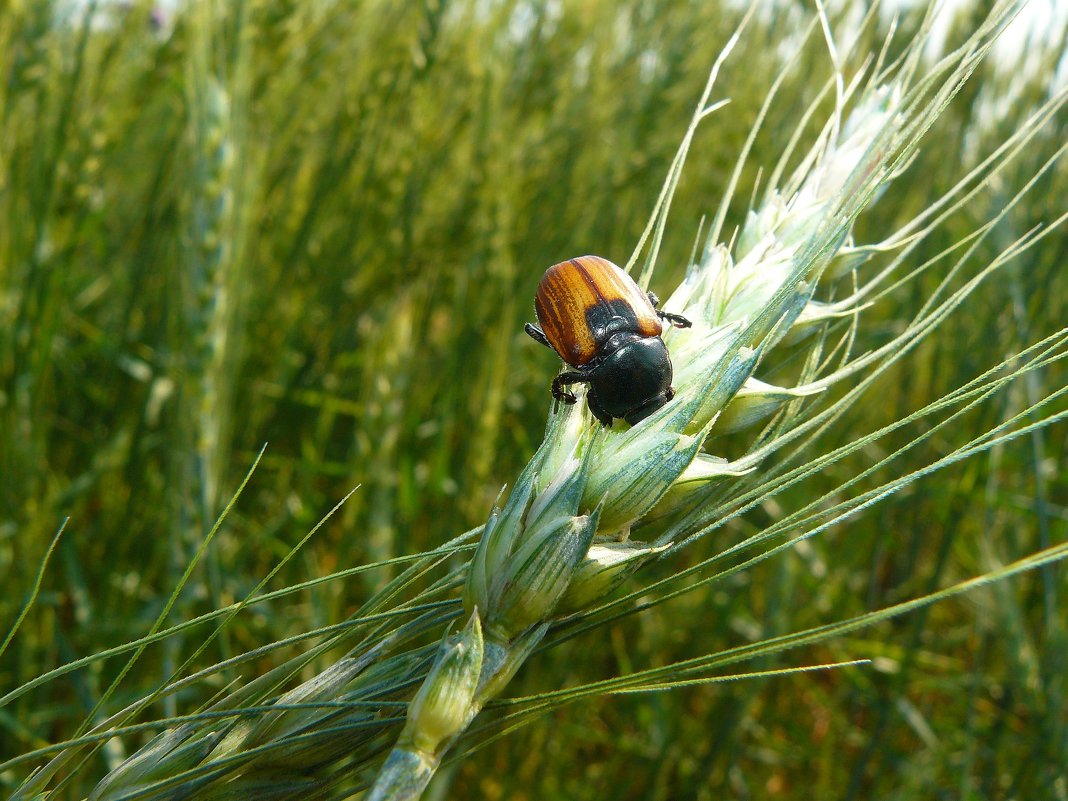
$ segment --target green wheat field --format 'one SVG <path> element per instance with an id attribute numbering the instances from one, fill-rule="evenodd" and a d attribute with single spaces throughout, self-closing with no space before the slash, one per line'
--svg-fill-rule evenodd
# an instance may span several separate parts
<path id="1" fill-rule="evenodd" d="M 839 310 L 761 354 L 756 377 L 785 388 L 843 376 L 781 398 L 752 420 L 712 428 L 701 464 L 748 466 L 705 483 L 683 506 L 634 512 L 633 538 L 660 545 L 631 576 L 566 614 L 551 604 L 516 673 L 435 749 L 425 799 L 1068 801 L 1068 224 L 1068 19 L 1055 1 L 954 3 L 937 17 L 927 3 L 699 2 L 692 0 L 232 0 L 190 0 L 174 4 L 0 0 L 0 796 L 18 799 L 365 799 L 389 753 L 420 727 L 408 703 L 473 612 L 464 584 L 479 532 L 542 443 L 559 359 L 524 335 L 538 281 L 549 264 L 592 252 L 633 268 L 665 299 L 718 242 L 740 255 L 772 190 L 843 153 L 833 147 L 864 127 L 868 88 L 900 84 L 903 100 L 879 125 L 914 123 L 872 177 L 859 175 L 822 219 L 845 227 L 802 290 Z M 575 437 L 620 437 L 583 421 Z M 364 661 L 326 690 L 348 655 Z"/>

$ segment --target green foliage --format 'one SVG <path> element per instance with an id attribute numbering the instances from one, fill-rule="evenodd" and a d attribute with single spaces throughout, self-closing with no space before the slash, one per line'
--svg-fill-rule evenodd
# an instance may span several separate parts
<path id="1" fill-rule="evenodd" d="M 128 654 L 94 659 L 0 704 L 0 762 L 73 737 L 128 704 L 153 699 L 136 723 L 196 712 L 235 684 L 288 687 L 338 663 L 352 639 L 308 649 L 308 633 L 395 606 L 414 583 L 430 607 L 403 635 L 416 649 L 364 679 L 365 687 L 428 668 L 446 619 L 458 619 L 459 577 L 422 578 L 441 557 L 312 581 L 339 571 L 431 550 L 484 522 L 502 484 L 513 481 L 540 442 L 555 358 L 521 334 L 541 271 L 563 257 L 595 251 L 623 264 L 641 235 L 712 63 L 739 22 L 737 12 L 708 3 L 667 2 L 505 3 L 200 2 L 159 26 L 148 3 L 72 17 L 57 2 L 0 2 L 0 578 L 0 626 L 20 625 L 0 656 L 0 696 L 62 665 L 222 609 L 230 618 L 200 621 L 147 646 L 124 676 Z M 767 671 L 869 658 L 869 666 L 631 694 L 577 693 L 570 704 L 541 707 L 533 696 L 711 654 L 863 615 L 983 575 L 1066 540 L 1068 514 L 1064 422 L 1035 430 L 913 482 L 876 506 L 743 571 L 700 583 L 742 559 L 701 564 L 755 533 L 801 534 L 828 507 L 923 469 L 1068 385 L 1068 373 L 1057 355 L 937 429 L 949 410 L 910 419 L 881 439 L 865 439 L 1008 360 L 1003 377 L 1026 348 L 1062 330 L 1068 317 L 1067 235 L 1059 228 L 992 275 L 930 337 L 880 377 L 798 456 L 799 463 L 853 442 L 863 445 L 771 494 L 700 541 L 646 566 L 622 593 L 668 581 L 675 598 L 654 591 L 601 615 L 599 627 L 565 626 L 522 669 L 489 720 L 468 743 L 476 752 L 444 765 L 427 798 L 1068 798 L 1062 767 L 1068 759 L 1068 632 L 1063 567 L 1053 563 L 913 612 L 720 672 Z M 676 192 L 653 286 L 664 297 L 682 276 L 703 216 L 714 212 L 788 46 L 782 44 L 809 11 L 753 19 L 716 83 L 731 104 L 701 123 Z M 984 65 L 925 138 L 913 161 L 857 227 L 858 242 L 879 242 L 928 207 L 1014 132 L 1047 94 L 1028 84 L 1001 120 L 980 117 L 984 99 L 1008 93 L 1006 75 Z M 940 260 L 865 308 L 851 348 L 859 354 L 890 342 L 936 293 L 956 290 L 1031 229 L 1064 213 L 1068 168 L 1062 158 L 1006 213 L 958 271 Z M 828 50 L 818 35 L 807 39 L 754 141 L 722 239 L 743 222 L 750 190 L 772 169 L 795 130 L 807 145 L 834 106 Z M 906 255 L 909 271 L 958 246 L 1003 209 L 1063 144 L 1063 126 L 1047 125 L 1001 173 Z M 105 744 L 53 797 L 84 798 L 102 776 L 161 730 L 150 726 Z M 182 674 L 279 642 L 158 700 L 152 694 L 192 656 Z M 787 385 L 805 370 L 799 350 L 762 378 Z M 269 445 L 242 495 L 215 534 L 213 525 L 265 443 Z M 0 769 L 0 788 L 12 791 L 45 757 Z M 886 29 L 865 28 L 853 60 L 879 52 Z M 741 431 L 718 441 L 720 456 L 743 454 L 754 436 Z M 361 486 L 291 559 L 306 533 L 357 484 Z M 265 590 L 296 589 L 234 611 L 269 576 Z M 638 680 L 652 687 L 688 679 L 678 670 Z M 1057 396 L 1019 425 L 1065 411 Z M 534 722 L 498 740 L 517 709 Z M 259 747 L 271 732 L 250 726 L 246 742 Z M 837 385 L 812 403 L 829 403 L 851 387 Z M 843 319 L 827 343 L 851 330 Z"/>

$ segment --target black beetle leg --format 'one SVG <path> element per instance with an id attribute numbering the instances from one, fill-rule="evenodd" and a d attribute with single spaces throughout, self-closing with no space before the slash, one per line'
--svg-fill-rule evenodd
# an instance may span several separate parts
<path id="1" fill-rule="evenodd" d="M 692 326 L 692 322 L 684 316 L 657 310 L 656 312 L 659 318 L 669 321 L 674 326 L 678 328 L 688 328 Z"/>
<path id="2" fill-rule="evenodd" d="M 525 332 L 533 339 L 537 342 L 551 349 L 555 350 L 541 329 L 533 324 L 526 323 L 524 327 Z"/>
<path id="3" fill-rule="evenodd" d="M 564 386 L 579 383 L 588 383 L 589 377 L 581 373 L 575 372 L 565 372 L 556 376 L 553 381 L 551 390 L 553 398 L 569 405 L 576 403 L 577 399 L 575 395 L 563 389 Z"/>
<path id="4" fill-rule="evenodd" d="M 599 422 L 604 426 L 608 428 L 612 427 L 613 420 L 612 416 L 605 411 L 600 402 L 595 390 L 592 387 L 587 394 L 587 404 L 590 410 Z"/>
<path id="5" fill-rule="evenodd" d="M 658 308 L 660 301 L 658 297 L 655 293 L 650 291 L 646 293 L 658 317 L 669 322 L 674 326 L 678 328 L 688 328 L 692 325 L 691 321 L 683 316 L 662 311 Z"/>

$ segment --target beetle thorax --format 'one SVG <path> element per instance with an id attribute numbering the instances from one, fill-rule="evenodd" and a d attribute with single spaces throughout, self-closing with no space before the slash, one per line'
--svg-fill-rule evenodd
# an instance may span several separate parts
<path id="1" fill-rule="evenodd" d="M 618 331 L 610 336 L 603 344 L 598 353 L 598 357 L 603 361 L 618 351 L 626 345 L 644 338 L 639 334 L 632 331 Z"/>
<path id="2" fill-rule="evenodd" d="M 591 389 L 595 394 L 598 405 L 614 417 L 626 418 L 630 423 L 647 415 L 667 402 L 671 395 L 672 368 L 665 344 L 660 337 L 644 337 L 631 333 L 620 333 L 612 336 L 605 344 L 599 365 L 591 374 Z"/>

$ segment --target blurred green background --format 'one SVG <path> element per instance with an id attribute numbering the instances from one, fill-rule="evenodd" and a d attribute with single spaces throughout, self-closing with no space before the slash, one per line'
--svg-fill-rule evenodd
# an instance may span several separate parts
<path id="1" fill-rule="evenodd" d="M 430 548 L 482 522 L 502 484 L 511 482 L 539 443 L 556 359 L 522 334 L 540 273 L 552 262 L 591 251 L 625 263 L 644 226 L 710 67 L 740 18 L 736 5 L 698 2 L 320 2 L 249 0 L 184 10 L 102 5 L 90 18 L 54 2 L 0 1 L 0 582 L 0 624 L 14 623 L 56 528 L 70 517 L 35 604 L 0 661 L 0 693 L 57 666 L 145 634 L 264 442 L 266 456 L 167 620 L 177 622 L 242 598 L 347 491 L 361 487 L 269 585 L 273 589 L 351 566 Z M 429 797 L 540 799 L 1068 798 L 1067 619 L 1063 568 L 1052 567 L 756 669 L 866 656 L 871 667 L 582 702 L 507 736 L 442 772 Z M 1060 424 L 934 476 L 777 560 L 541 654 L 516 679 L 515 695 L 589 681 L 843 618 L 922 594 L 1066 539 L 1065 425 Z M 905 415 L 1066 323 L 1068 237 L 1059 231 L 1000 273 L 826 435 L 828 449 Z M 740 149 L 808 7 L 783 7 L 753 20 L 717 83 L 730 105 L 703 123 L 678 192 L 653 288 L 664 297 L 682 274 L 702 217 L 714 210 Z M 1026 85 L 1006 118 L 981 123 L 975 109 L 1007 79 L 986 70 L 949 109 L 913 165 L 857 228 L 860 242 L 883 239 L 965 174 L 971 155 L 991 151 L 1045 89 Z M 0 707 L 0 760 L 71 736 L 123 662 L 105 659 Z M 316 587 L 236 618 L 200 661 L 208 663 L 344 618 L 387 576 L 383 570 Z M 769 168 L 831 71 L 819 36 L 807 43 L 758 136 L 727 231 L 740 222 L 759 167 Z M 917 265 L 986 221 L 1063 141 L 1063 120 L 997 183 L 939 229 L 914 260 Z M 1068 382 L 1056 364 L 998 397 L 894 467 L 906 473 Z M 741 537 L 836 486 L 883 454 L 871 451 L 778 496 L 716 536 Z M 887 340 L 945 275 L 938 267 L 863 314 L 858 351 Z M 196 630 L 147 651 L 108 706 L 115 709 L 150 691 L 198 642 Z M 1068 181 L 1062 163 L 1010 215 L 992 248 L 1063 212 Z M 64 797 L 78 798 L 137 741 L 105 748 Z M 216 683 L 158 705 L 158 715 L 190 710 L 220 687 Z M 886 20 L 866 32 L 849 64 L 880 50 Z M 714 543 L 704 541 L 654 575 L 706 557 Z M 13 787 L 22 768 L 0 772 L 0 787 Z"/>

